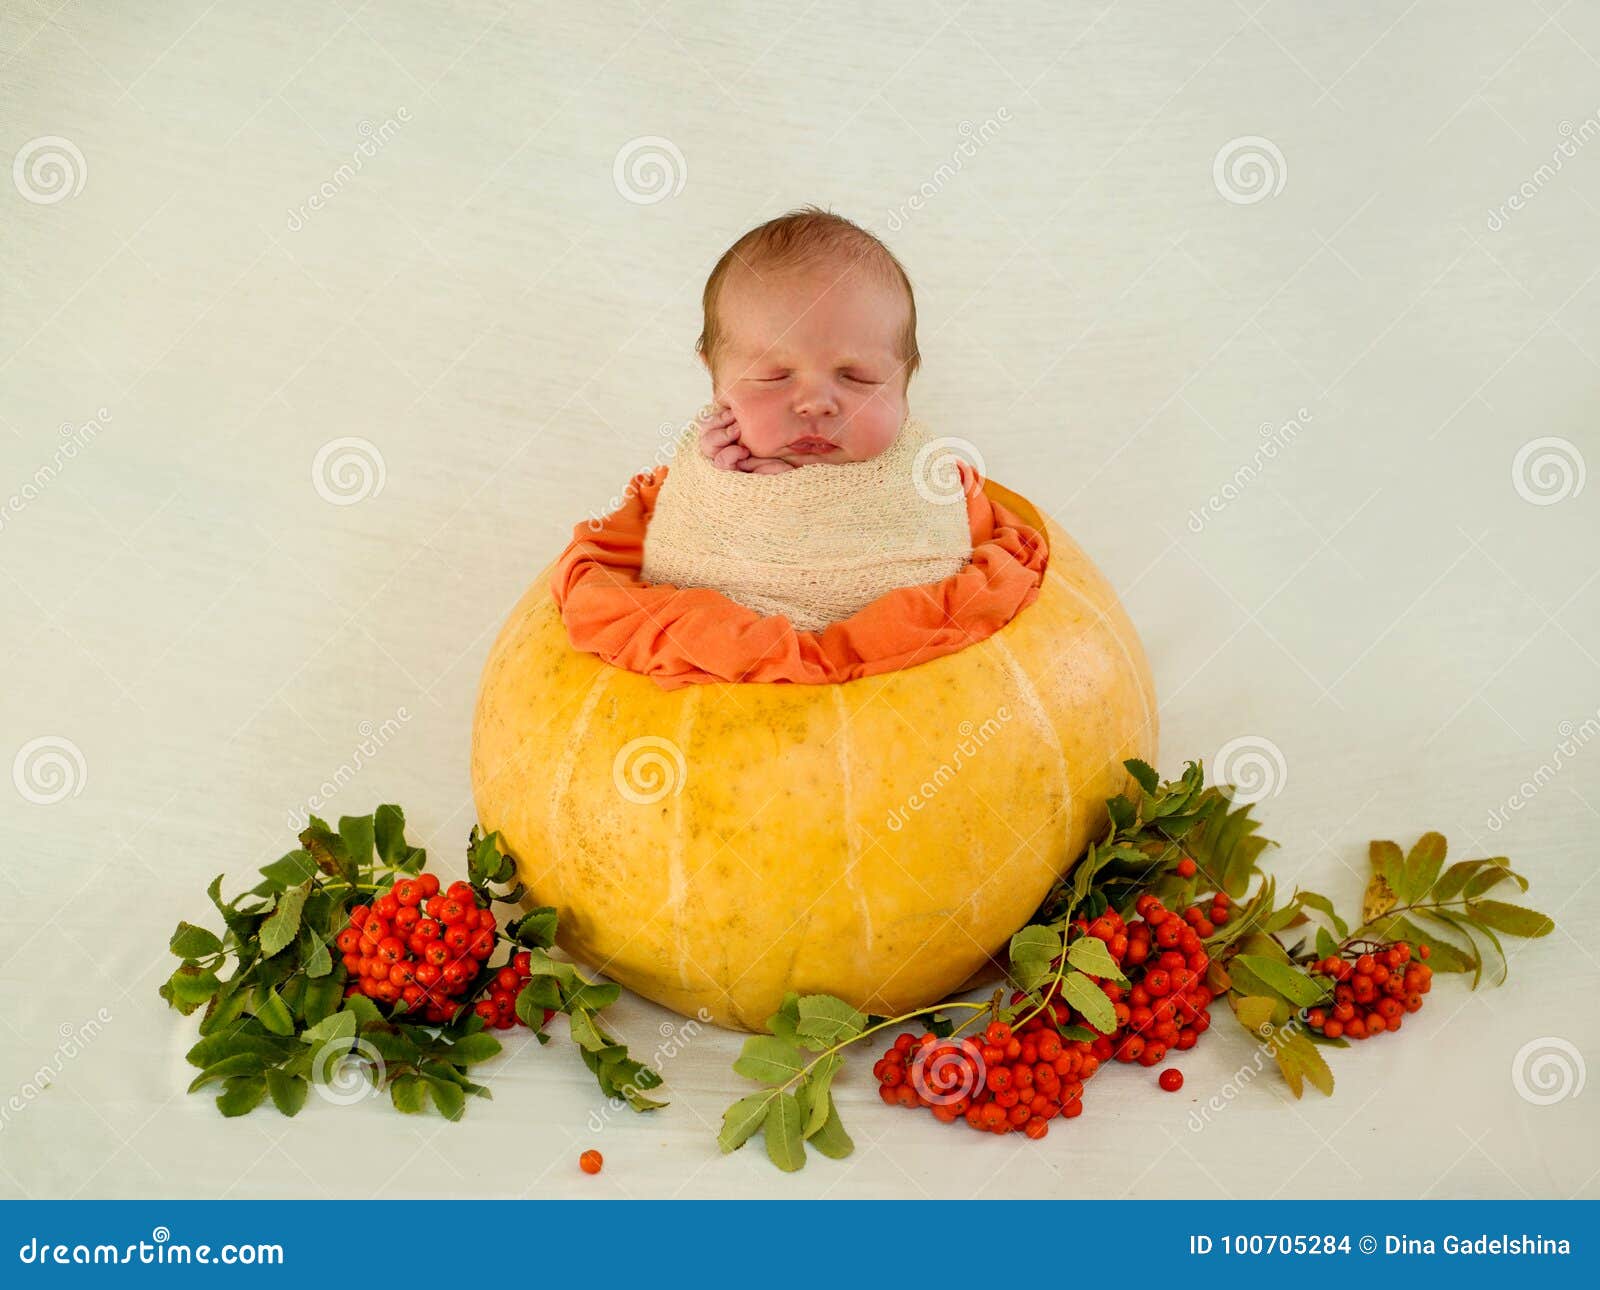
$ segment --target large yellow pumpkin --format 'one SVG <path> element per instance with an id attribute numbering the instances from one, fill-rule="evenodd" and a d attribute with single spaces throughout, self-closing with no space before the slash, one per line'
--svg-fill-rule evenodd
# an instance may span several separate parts
<path id="1" fill-rule="evenodd" d="M 649 679 L 571 648 L 544 570 L 514 610 L 491 651 L 481 682 L 472 747 L 472 780 L 480 824 L 501 834 L 533 902 L 558 908 L 561 947 L 630 989 L 681 1013 L 742 1029 L 759 1029 L 787 991 L 832 993 L 865 1010 L 889 1015 L 940 1000 L 966 983 L 1031 915 L 1048 889 L 1106 826 L 1104 799 L 1127 787 L 1126 757 L 1156 761 L 1158 726 L 1151 676 L 1138 637 L 1109 585 L 1069 537 L 1025 500 L 989 480 L 985 491 L 1047 536 L 1050 556 L 1038 599 L 987 640 L 906 670 L 838 684 L 705 684 L 664 691 Z"/>

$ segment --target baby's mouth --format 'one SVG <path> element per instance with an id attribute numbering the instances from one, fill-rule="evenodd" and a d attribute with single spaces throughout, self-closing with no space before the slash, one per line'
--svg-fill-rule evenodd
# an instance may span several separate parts
<path id="1" fill-rule="evenodd" d="M 789 451 L 798 454 L 819 454 L 833 451 L 838 445 L 825 439 L 814 437 L 806 437 L 790 442 Z"/>

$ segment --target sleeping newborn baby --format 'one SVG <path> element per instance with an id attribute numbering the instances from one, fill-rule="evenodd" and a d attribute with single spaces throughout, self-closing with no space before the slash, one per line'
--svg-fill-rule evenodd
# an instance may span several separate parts
<path id="1" fill-rule="evenodd" d="M 908 381 L 919 364 L 912 290 L 902 267 L 876 237 L 839 216 L 808 207 L 745 233 L 722 257 L 707 280 L 703 298 L 704 326 L 696 347 L 712 378 L 713 404 L 680 438 L 646 533 L 640 577 L 650 583 L 712 588 L 765 615 L 783 615 L 801 631 L 819 631 L 897 588 L 940 581 L 962 570 L 972 550 L 964 493 L 907 406 Z"/>

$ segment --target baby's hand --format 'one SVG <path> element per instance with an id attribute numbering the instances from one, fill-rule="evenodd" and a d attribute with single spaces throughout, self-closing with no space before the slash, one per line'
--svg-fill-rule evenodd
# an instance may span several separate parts
<path id="1" fill-rule="evenodd" d="M 740 440 L 739 426 L 732 408 L 714 403 L 698 420 L 700 450 L 718 469 L 737 470 L 747 473 L 768 474 L 782 473 L 796 468 L 780 459 L 755 457 Z"/>

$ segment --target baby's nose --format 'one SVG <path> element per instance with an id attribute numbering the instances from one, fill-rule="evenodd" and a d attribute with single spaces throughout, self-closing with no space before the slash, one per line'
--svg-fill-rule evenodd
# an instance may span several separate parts
<path id="1" fill-rule="evenodd" d="M 837 411 L 837 399 L 830 385 L 824 382 L 813 382 L 797 388 L 794 409 L 797 414 L 813 416 L 820 415 L 831 415 Z"/>

